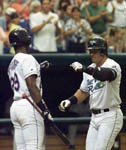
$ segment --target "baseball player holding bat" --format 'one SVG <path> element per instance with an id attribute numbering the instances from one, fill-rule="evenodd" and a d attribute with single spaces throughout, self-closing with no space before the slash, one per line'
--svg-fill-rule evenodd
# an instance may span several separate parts
<path id="1" fill-rule="evenodd" d="M 79 89 L 76 91 L 74 95 L 67 99 L 60 102 L 59 109 L 64 112 L 68 107 L 73 104 L 80 103 L 86 99 L 89 95 L 90 100 L 89 101 L 90 109 L 92 114 L 89 129 L 87 134 L 86 143 L 86 150 L 111 150 L 112 147 L 114 143 L 116 137 L 120 131 L 122 127 L 123 123 L 123 116 L 122 112 L 120 108 L 121 100 L 119 92 L 121 92 L 120 91 L 121 69 L 118 63 L 108 57 L 107 50 L 108 50 L 107 46 L 107 42 L 103 39 L 99 37 L 100 38 L 94 38 L 88 41 L 88 48 L 90 56 L 92 60 L 92 64 L 87 67 L 84 66 L 78 62 L 74 62 L 70 65 L 75 71 L 79 71 L 83 72 L 83 80 L 81 84 Z"/>
<path id="2" fill-rule="evenodd" d="M 13 46 L 15 50 L 15 55 L 11 61 L 9 66 L 8 69 L 8 74 L 11 86 L 14 94 L 13 99 L 14 100 L 11 106 L 10 110 L 10 114 L 11 120 L 14 126 L 15 132 L 14 137 L 16 144 L 16 150 L 45 150 L 45 126 L 43 117 L 40 114 L 25 98 L 22 98 L 22 94 L 25 93 L 37 107 L 42 110 L 43 114 L 44 115 L 45 115 L 47 121 L 52 120 L 51 114 L 48 112 L 46 112 L 46 108 L 42 101 L 42 90 L 40 76 L 40 66 L 38 62 L 36 60 L 32 55 L 28 54 L 29 45 L 31 44 L 31 38 L 28 33 L 25 29 L 14 29 L 9 35 L 9 39 L 11 46 Z M 41 65 L 46 68 L 48 66 L 48 62 L 46 62 L 42 64 Z"/>

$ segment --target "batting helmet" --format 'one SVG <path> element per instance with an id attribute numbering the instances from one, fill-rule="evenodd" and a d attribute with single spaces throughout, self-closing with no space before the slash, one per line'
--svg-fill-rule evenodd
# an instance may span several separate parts
<path id="1" fill-rule="evenodd" d="M 94 52 L 98 50 L 99 50 L 102 56 L 107 55 L 108 55 L 107 50 L 108 52 L 107 43 L 103 38 L 96 37 L 98 38 L 94 38 L 90 40 L 89 39 L 88 46 L 88 50 L 91 51 L 93 50 Z"/>
<path id="2" fill-rule="evenodd" d="M 28 33 L 27 30 L 26 30 L 23 28 L 17 28 L 13 30 L 12 30 L 9 35 L 9 39 L 11 46 L 15 47 L 16 46 L 29 46 L 31 42 L 31 37 Z"/>

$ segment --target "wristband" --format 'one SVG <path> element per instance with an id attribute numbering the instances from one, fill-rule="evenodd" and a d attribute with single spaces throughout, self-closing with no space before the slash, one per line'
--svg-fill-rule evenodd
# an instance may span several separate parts
<path id="1" fill-rule="evenodd" d="M 77 104 L 78 100 L 76 97 L 77 96 L 72 96 L 67 100 L 70 100 L 71 104 Z"/>

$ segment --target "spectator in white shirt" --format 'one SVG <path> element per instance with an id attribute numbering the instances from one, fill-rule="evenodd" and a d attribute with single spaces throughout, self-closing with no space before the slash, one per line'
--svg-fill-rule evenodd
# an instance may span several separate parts
<path id="1" fill-rule="evenodd" d="M 42 11 L 40 12 L 35 13 L 34 15 L 30 16 L 30 26 L 33 33 L 34 37 L 33 41 L 34 49 L 38 50 L 40 52 L 57 52 L 57 48 L 56 41 L 55 36 L 56 38 L 56 32 L 61 30 L 61 24 L 60 24 L 58 15 L 50 11 L 50 1 L 48 0 L 43 0 L 42 3 Z"/>

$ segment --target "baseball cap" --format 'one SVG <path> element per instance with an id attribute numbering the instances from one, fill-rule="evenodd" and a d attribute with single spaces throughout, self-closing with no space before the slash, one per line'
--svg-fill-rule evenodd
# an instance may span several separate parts
<path id="1" fill-rule="evenodd" d="M 11 16 L 12 13 L 16 13 L 16 10 L 13 8 L 9 7 L 5 10 L 5 14 L 9 16 Z"/>
<path id="2" fill-rule="evenodd" d="M 15 12 L 13 12 L 10 16 L 11 19 L 19 18 L 19 15 Z"/>

